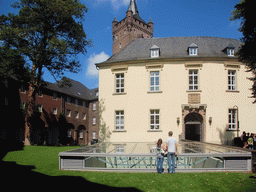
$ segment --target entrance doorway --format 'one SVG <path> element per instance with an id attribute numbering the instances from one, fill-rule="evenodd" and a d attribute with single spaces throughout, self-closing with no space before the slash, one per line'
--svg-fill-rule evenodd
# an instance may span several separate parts
<path id="1" fill-rule="evenodd" d="M 87 139 L 89 138 L 85 137 L 88 135 L 85 134 L 85 130 L 86 130 L 85 126 L 81 125 L 80 125 L 77 130 L 77 141 L 78 145 L 81 145 L 79 146 L 87 144 Z"/>
<path id="2" fill-rule="evenodd" d="M 185 118 L 185 139 L 197 141 L 203 141 L 203 118 L 200 114 L 196 113 L 189 113 Z"/>

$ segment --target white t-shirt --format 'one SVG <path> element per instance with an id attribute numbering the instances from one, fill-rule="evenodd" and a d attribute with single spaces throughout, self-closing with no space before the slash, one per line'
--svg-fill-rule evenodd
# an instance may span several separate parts
<path id="1" fill-rule="evenodd" d="M 168 137 L 166 140 L 166 143 L 168 143 L 168 152 L 172 152 L 175 153 L 176 152 L 175 147 L 176 142 L 177 144 L 177 140 L 176 139 L 172 137 Z"/>

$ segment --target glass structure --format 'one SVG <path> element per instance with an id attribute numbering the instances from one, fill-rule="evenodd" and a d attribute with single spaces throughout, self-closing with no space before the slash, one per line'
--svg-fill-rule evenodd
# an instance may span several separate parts
<path id="1" fill-rule="evenodd" d="M 132 143 L 104 143 L 98 144 L 60 153 L 59 152 L 60 162 L 60 169 L 67 170 L 88 170 L 123 171 L 149 171 L 151 172 L 156 170 L 156 143 L 136 142 Z M 199 171 L 225 171 L 229 170 L 238 171 L 251 171 L 251 153 L 234 147 L 224 147 L 219 145 L 199 142 L 179 142 L 176 160 L 176 172 Z M 163 167 L 166 172 L 168 168 L 167 157 L 164 161 Z"/>

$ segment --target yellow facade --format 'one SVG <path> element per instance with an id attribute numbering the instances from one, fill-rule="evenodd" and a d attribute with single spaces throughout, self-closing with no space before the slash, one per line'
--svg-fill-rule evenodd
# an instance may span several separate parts
<path id="1" fill-rule="evenodd" d="M 111 142 L 153 142 L 161 138 L 165 141 L 169 131 L 173 131 L 174 135 L 177 139 L 182 136 L 190 138 L 188 131 L 192 131 L 194 135 L 202 141 L 207 142 L 213 142 L 231 144 L 233 138 L 239 135 L 244 131 L 252 133 L 256 132 L 255 126 L 256 124 L 256 105 L 252 103 L 254 99 L 250 98 L 252 83 L 248 78 L 251 77 L 251 73 L 247 72 L 246 66 L 240 63 L 234 58 L 197 58 L 189 59 L 150 59 L 96 64 L 99 69 L 99 101 L 104 101 L 105 110 L 102 115 L 102 120 L 105 121 L 108 128 L 112 133 L 110 139 Z M 196 70 L 198 79 L 198 90 L 193 91 L 189 90 L 189 70 Z M 151 84 L 150 72 L 159 72 L 159 91 L 155 92 L 150 92 L 150 82 Z M 151 110 L 159 110 L 159 129 L 151 130 Z M 116 74 L 124 74 L 124 93 L 116 93 Z M 116 112 L 123 111 L 124 125 L 124 130 L 116 129 Z M 230 71 L 234 71 L 235 81 L 235 91 L 230 91 L 228 87 L 228 79 Z M 234 128 L 229 130 L 230 113 L 233 109 L 235 116 L 233 120 Z M 237 127 L 239 123 L 240 132 L 237 132 Z"/>

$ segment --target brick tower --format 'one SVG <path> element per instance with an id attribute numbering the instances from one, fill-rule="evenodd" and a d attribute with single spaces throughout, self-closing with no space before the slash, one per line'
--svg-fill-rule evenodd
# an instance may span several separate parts
<path id="1" fill-rule="evenodd" d="M 135 0 L 130 0 L 130 4 L 125 18 L 119 22 L 117 21 L 116 16 L 114 19 L 112 23 L 113 43 L 113 47 L 112 51 L 113 55 L 121 50 L 134 39 L 137 38 L 152 38 L 153 36 L 153 23 L 151 19 L 150 19 L 148 23 L 145 22 L 139 15 L 139 14 Z"/>

